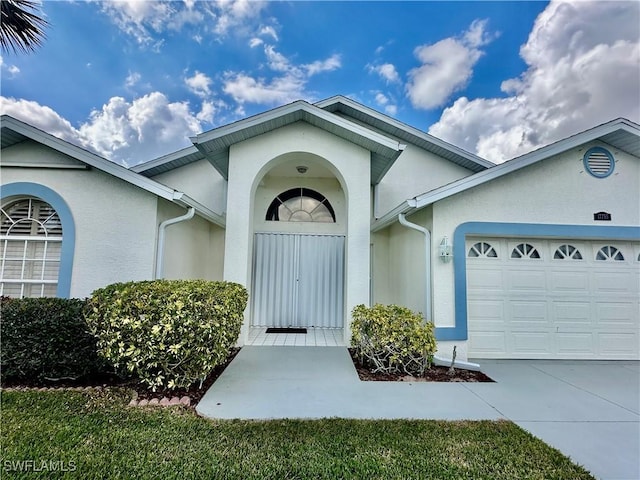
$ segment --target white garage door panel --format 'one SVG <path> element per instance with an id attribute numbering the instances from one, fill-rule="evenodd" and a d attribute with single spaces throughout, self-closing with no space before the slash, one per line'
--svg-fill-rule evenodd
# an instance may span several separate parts
<path id="1" fill-rule="evenodd" d="M 600 351 L 605 353 L 612 358 L 618 357 L 623 358 L 628 358 L 628 352 L 639 349 L 639 337 L 637 333 L 619 334 L 615 334 L 601 334 L 598 336 Z"/>
<path id="2" fill-rule="evenodd" d="M 500 354 L 506 350 L 506 340 L 505 333 L 502 331 L 493 332 L 487 331 L 485 332 L 475 332 L 469 339 L 469 348 L 475 352 L 481 352 L 485 354 Z"/>
<path id="3" fill-rule="evenodd" d="M 578 293 L 587 294 L 589 291 L 589 279 L 584 270 L 580 271 L 572 270 L 563 271 L 559 270 L 551 270 L 549 273 L 549 285 L 551 293 Z"/>
<path id="4" fill-rule="evenodd" d="M 600 302 L 596 304 L 596 319 L 598 324 L 604 328 L 616 326 L 632 328 L 636 323 L 633 318 L 633 310 L 635 306 L 632 302 L 626 303 L 616 303 Z"/>
<path id="5" fill-rule="evenodd" d="M 585 333 L 557 333 L 556 338 L 557 350 L 559 354 L 572 355 L 579 354 L 584 355 L 588 355 L 595 350 L 594 343 L 595 342 L 593 334 Z"/>
<path id="6" fill-rule="evenodd" d="M 545 271 L 541 270 L 537 271 L 508 270 L 507 273 L 507 284 L 509 289 L 513 291 L 520 291 L 546 293 L 547 289 Z"/>
<path id="7" fill-rule="evenodd" d="M 634 279 L 631 271 L 627 272 L 596 272 L 593 273 L 594 283 L 594 293 L 601 293 L 605 294 L 618 293 L 632 293 L 632 287 L 634 283 Z"/>
<path id="8" fill-rule="evenodd" d="M 489 243 L 495 250 L 497 257 L 467 257 L 469 356 L 480 358 L 519 358 L 636 359 L 640 357 L 640 243 L 607 241 L 483 238 L 469 238 L 467 242 L 467 251 L 479 242 Z M 608 245 L 614 246 L 625 256 L 623 261 L 596 259 L 601 248 Z M 523 244 L 533 245 L 535 254 L 514 259 L 511 252 Z M 577 249 L 579 255 L 569 257 L 558 254 L 562 245 L 569 245 Z"/>
<path id="9" fill-rule="evenodd" d="M 510 302 L 510 323 L 516 328 L 523 324 L 531 329 L 536 325 L 544 328 L 548 325 L 547 316 L 547 304 L 546 300 L 541 300 L 539 301 L 514 301 Z"/>
<path id="10" fill-rule="evenodd" d="M 514 331 L 511 335 L 513 352 L 517 354 L 548 354 L 550 351 L 550 346 L 551 338 L 550 334 L 542 332 L 524 332 Z"/>
<path id="11" fill-rule="evenodd" d="M 589 304 L 578 301 L 571 302 L 561 301 L 553 301 L 553 318 L 555 318 L 555 323 L 556 327 L 561 328 L 565 327 L 569 328 L 578 327 L 589 328 L 592 322 L 591 317 L 591 312 Z"/>

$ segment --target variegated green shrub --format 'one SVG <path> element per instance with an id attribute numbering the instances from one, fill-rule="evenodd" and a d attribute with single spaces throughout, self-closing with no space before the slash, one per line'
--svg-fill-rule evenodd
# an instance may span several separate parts
<path id="1" fill-rule="evenodd" d="M 373 372 L 396 373 L 405 373 L 411 375 L 423 375 L 425 370 L 430 368 L 436 348 L 436 342 L 434 332 L 434 326 L 432 322 L 425 322 L 422 315 L 402 306 L 377 304 L 369 308 L 362 305 L 356 306 L 352 312 L 352 345 L 363 364 L 369 366 Z"/>
<path id="2" fill-rule="evenodd" d="M 90 330 L 98 339 L 98 351 L 117 368 L 125 370 L 137 376 L 153 390 L 165 387 L 171 389 L 186 387 L 198 381 L 202 382 L 215 366 L 225 361 L 238 338 L 248 297 L 246 289 L 242 285 L 226 282 L 170 280 L 156 280 L 113 284 L 93 292 L 88 304 L 86 317 Z"/>

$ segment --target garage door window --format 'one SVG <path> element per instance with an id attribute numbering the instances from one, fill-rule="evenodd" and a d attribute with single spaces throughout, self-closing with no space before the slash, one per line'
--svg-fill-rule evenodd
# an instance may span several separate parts
<path id="1" fill-rule="evenodd" d="M 498 256 L 493 246 L 488 243 L 484 242 L 478 242 L 471 247 L 468 253 L 468 257 L 473 258 L 497 258 Z"/>
<path id="2" fill-rule="evenodd" d="M 516 246 L 513 250 L 511 254 L 511 258 L 516 259 L 541 259 L 540 255 L 538 251 L 535 247 L 527 243 L 523 243 Z"/>
<path id="3" fill-rule="evenodd" d="M 614 246 L 609 245 L 607 246 L 603 246 L 598 252 L 596 256 L 596 260 L 603 261 L 624 261 L 624 257 L 620 250 Z"/>
<path id="4" fill-rule="evenodd" d="M 554 259 L 561 260 L 582 260 L 583 258 L 579 250 L 575 246 L 566 244 L 559 246 L 554 255 Z"/>

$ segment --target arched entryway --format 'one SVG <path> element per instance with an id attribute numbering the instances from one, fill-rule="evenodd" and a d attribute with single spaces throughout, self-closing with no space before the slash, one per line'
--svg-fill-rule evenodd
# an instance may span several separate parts
<path id="1" fill-rule="evenodd" d="M 325 160 L 315 155 L 298 152 L 284 155 L 273 162 L 259 182 L 254 198 L 254 228 L 252 272 L 252 327 L 343 329 L 344 324 L 346 207 L 345 195 L 340 182 Z"/>

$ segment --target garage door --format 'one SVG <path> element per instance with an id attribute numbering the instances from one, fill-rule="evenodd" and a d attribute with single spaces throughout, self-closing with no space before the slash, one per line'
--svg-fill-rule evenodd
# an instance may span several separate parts
<path id="1" fill-rule="evenodd" d="M 640 352 L 640 243 L 634 242 L 524 239 L 487 238 L 468 238 L 466 247 L 467 257 L 467 297 L 468 301 L 469 357 L 482 358 L 639 359 Z"/>

